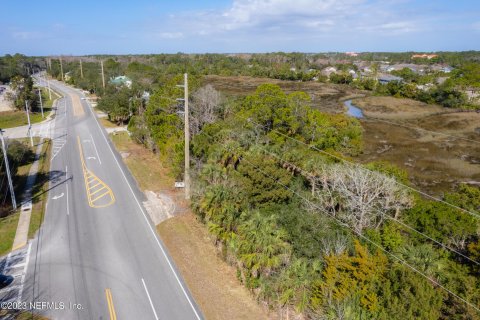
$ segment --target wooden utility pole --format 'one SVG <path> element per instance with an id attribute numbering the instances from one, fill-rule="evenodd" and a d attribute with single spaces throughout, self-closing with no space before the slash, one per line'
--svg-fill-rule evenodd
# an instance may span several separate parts
<path id="1" fill-rule="evenodd" d="M 101 64 L 102 80 L 103 87 L 105 90 L 105 78 L 104 73 L 103 60 L 101 60 Z"/>
<path id="2" fill-rule="evenodd" d="M 184 112 L 185 124 L 184 128 L 185 140 L 185 175 L 184 179 L 185 185 L 185 199 L 190 199 L 190 162 L 189 143 L 190 139 L 189 134 L 189 116 L 188 93 L 188 76 L 186 72 L 184 75 Z"/>
<path id="3" fill-rule="evenodd" d="M 30 138 L 31 146 L 33 147 L 34 144 L 33 143 L 32 131 L 30 118 L 29 113 L 28 102 L 26 99 L 25 103 L 25 107 L 27 115 L 28 123 L 28 133 Z"/>
<path id="4" fill-rule="evenodd" d="M 80 73 L 82 80 L 83 78 L 83 70 L 82 65 L 82 61 L 80 58 Z"/>
<path id="5" fill-rule="evenodd" d="M 184 85 L 178 85 L 176 86 L 184 88 L 184 98 L 179 98 L 175 100 L 180 101 L 184 101 L 184 123 L 185 147 L 184 151 L 185 155 L 184 182 L 185 195 L 185 199 L 190 199 L 190 162 L 189 143 L 190 139 L 189 134 L 189 117 L 188 94 L 188 76 L 186 72 L 184 75 Z"/>
<path id="6" fill-rule="evenodd" d="M 47 72 L 44 73 L 44 78 L 47 84 L 49 93 L 49 100 L 53 99 L 52 98 L 51 93 L 50 83 L 49 81 Z"/>
<path id="7" fill-rule="evenodd" d="M 42 99 L 42 95 L 41 88 L 38 89 L 38 94 L 40 103 L 42 118 L 44 118 L 43 104 Z"/>
<path id="8" fill-rule="evenodd" d="M 61 71 L 61 80 L 64 81 L 63 66 L 61 56 L 59 59 Z"/>
<path id="9" fill-rule="evenodd" d="M 10 171 L 6 148 L 4 139 L 3 134 L 4 130 L 0 129 L 0 136 L 2 147 L 4 157 L 5 169 L 5 170 L 7 174 L 7 178 L 9 186 L 11 197 L 12 205 L 14 210 L 18 209 L 17 208 L 16 199 L 15 197 L 13 185 Z"/>

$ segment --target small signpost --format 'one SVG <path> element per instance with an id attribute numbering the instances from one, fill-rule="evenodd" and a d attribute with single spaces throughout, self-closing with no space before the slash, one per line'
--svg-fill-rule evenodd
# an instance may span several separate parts
<path id="1" fill-rule="evenodd" d="M 182 181 L 180 182 L 175 182 L 175 188 L 183 188 L 185 187 L 185 183 Z"/>

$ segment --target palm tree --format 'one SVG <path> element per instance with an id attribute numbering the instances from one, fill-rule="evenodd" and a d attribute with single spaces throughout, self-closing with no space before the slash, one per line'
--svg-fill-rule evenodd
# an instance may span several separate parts
<path id="1" fill-rule="evenodd" d="M 257 211 L 252 214 L 244 223 L 239 226 L 239 235 L 240 241 L 238 250 L 240 259 L 253 277 L 258 277 L 262 275 L 267 277 L 282 265 L 286 264 L 290 258 L 291 250 L 290 245 L 286 242 L 287 234 L 284 229 L 279 229 L 276 223 L 274 216 L 264 217 Z"/>

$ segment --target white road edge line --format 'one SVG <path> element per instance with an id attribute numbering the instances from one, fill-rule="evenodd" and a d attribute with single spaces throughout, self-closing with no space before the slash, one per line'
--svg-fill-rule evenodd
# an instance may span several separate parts
<path id="1" fill-rule="evenodd" d="M 25 266 L 21 280 L 21 286 L 17 296 L 17 301 L 20 302 L 22 301 L 23 289 L 24 289 L 25 279 L 27 272 L 30 256 L 32 242 L 30 242 L 28 247 L 26 259 L 25 264 Z"/>
<path id="2" fill-rule="evenodd" d="M 67 215 L 69 215 L 69 201 L 68 184 L 68 167 L 67 165 L 65 170 L 66 186 L 66 197 L 67 211 Z"/>
<path id="3" fill-rule="evenodd" d="M 97 160 L 98 158 L 100 164 L 101 166 L 101 161 L 99 155 L 95 142 L 92 135 L 90 133 L 92 143 L 94 147 L 95 151 L 97 155 Z"/>
<path id="4" fill-rule="evenodd" d="M 202 319 L 198 313 L 179 278 L 171 262 L 158 238 L 157 234 L 152 227 L 146 215 L 129 182 L 115 155 L 106 137 L 104 132 L 100 126 L 99 122 L 92 109 L 88 108 L 93 116 L 98 128 L 99 128 L 100 132 L 104 139 L 115 161 L 123 176 L 123 177 L 127 184 L 129 188 L 149 227 L 155 239 L 163 254 L 166 259 L 169 266 L 174 275 L 184 294 L 196 316 L 198 320 Z"/>
<path id="5" fill-rule="evenodd" d="M 153 312 L 156 320 L 159 320 L 151 298 L 150 296 L 144 280 L 143 277 L 141 280 L 143 284 L 144 288 L 148 298 Z"/>

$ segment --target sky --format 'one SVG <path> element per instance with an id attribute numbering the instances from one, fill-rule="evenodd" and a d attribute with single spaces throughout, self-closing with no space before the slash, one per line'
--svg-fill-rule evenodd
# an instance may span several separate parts
<path id="1" fill-rule="evenodd" d="M 0 1 L 0 55 L 19 53 L 36 56 L 53 55 L 117 54 L 186 53 L 234 53 L 282 51 L 286 52 L 399 51 L 449 51 L 480 50 L 480 1 L 476 0 L 187 0 L 183 1 L 149 0 L 122 1 L 104 0 L 64 1 L 52 0 Z"/>

